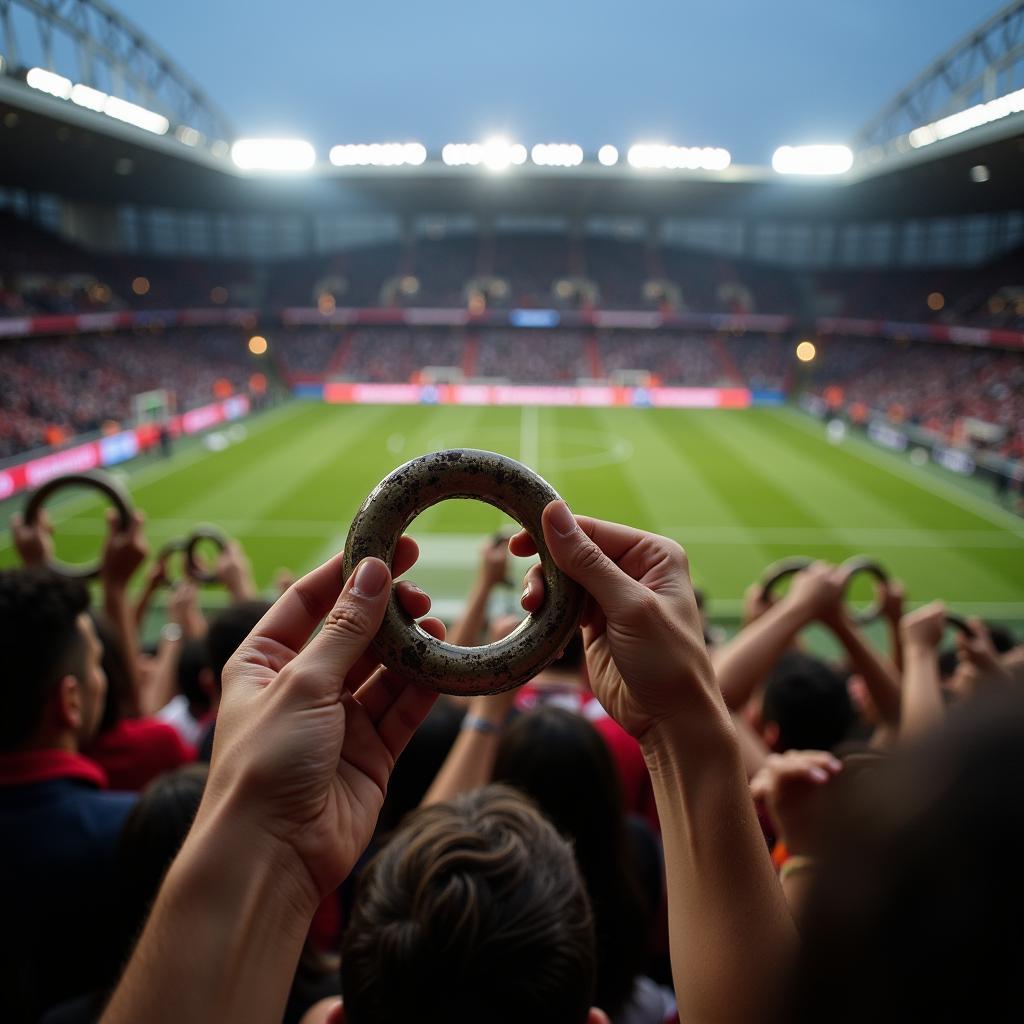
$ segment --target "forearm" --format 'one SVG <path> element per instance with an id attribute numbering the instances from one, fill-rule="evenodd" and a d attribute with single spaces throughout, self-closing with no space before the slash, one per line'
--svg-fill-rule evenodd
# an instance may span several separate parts
<path id="1" fill-rule="evenodd" d="M 478 646 L 486 620 L 487 603 L 492 588 L 487 580 L 481 577 L 476 580 L 470 593 L 462 616 L 453 626 L 447 637 L 448 642 L 458 646 Z"/>
<path id="2" fill-rule="evenodd" d="M 716 677 L 727 706 L 732 710 L 738 710 L 744 705 L 793 641 L 796 634 L 808 623 L 807 614 L 798 606 L 786 601 L 780 601 L 738 634 L 713 657 Z"/>
<path id="3" fill-rule="evenodd" d="M 221 1024 L 225 1021 L 280 1022 L 301 951 L 316 906 L 289 865 L 283 865 L 267 842 L 247 841 L 226 817 L 218 823 L 197 823 L 165 879 L 144 932 L 102 1020 L 104 1024 L 132 1024 L 144 1020 L 151 1024 Z"/>
<path id="4" fill-rule="evenodd" d="M 902 673 L 904 667 L 903 646 L 899 626 L 899 619 L 887 619 L 887 625 L 891 655 L 891 659 L 898 672 Z"/>
<path id="5" fill-rule="evenodd" d="M 103 589 L 104 612 L 120 641 L 131 684 L 131 692 L 122 695 L 122 711 L 129 716 L 137 715 L 139 711 L 139 692 L 140 686 L 138 630 L 136 616 L 123 586 L 104 582 Z"/>
<path id="6" fill-rule="evenodd" d="M 754 811 L 736 738 L 725 708 L 709 697 L 704 713 L 680 715 L 673 726 L 642 742 L 652 779 L 665 849 L 671 954 L 680 1018 L 701 1024 L 757 1019 L 784 983 L 795 953 L 796 932 Z"/>
<path id="7" fill-rule="evenodd" d="M 472 728 L 463 727 L 438 773 L 422 801 L 423 806 L 449 801 L 460 793 L 471 791 L 491 782 L 501 734 L 508 712 L 508 704 L 499 698 L 471 699 L 467 711 L 467 721 L 476 720 L 478 724 Z"/>
<path id="8" fill-rule="evenodd" d="M 150 684 L 145 688 L 140 688 L 139 701 L 139 713 L 144 716 L 152 715 L 168 704 L 177 693 L 177 669 L 182 641 L 180 637 L 175 639 L 164 632 L 161 637 L 157 652 L 156 662 L 152 671 Z"/>
<path id="9" fill-rule="evenodd" d="M 909 644 L 905 649 L 905 661 L 900 728 L 900 739 L 917 736 L 938 726 L 944 718 L 945 708 L 940 687 L 937 658 L 934 649 L 923 645 Z"/>
<path id="10" fill-rule="evenodd" d="M 890 724 L 898 723 L 900 719 L 901 689 L 898 672 L 892 663 L 868 644 L 858 629 L 847 621 L 840 621 L 832 626 L 833 631 L 847 653 L 852 666 L 862 677 L 883 721 Z"/>
<path id="11" fill-rule="evenodd" d="M 137 634 L 141 634 L 142 626 L 152 604 L 158 585 L 148 581 L 139 598 L 134 610 L 135 629 Z"/>

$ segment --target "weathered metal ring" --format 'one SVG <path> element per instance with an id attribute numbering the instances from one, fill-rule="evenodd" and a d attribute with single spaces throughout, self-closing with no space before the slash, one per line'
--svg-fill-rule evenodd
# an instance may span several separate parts
<path id="1" fill-rule="evenodd" d="M 201 541 L 211 541 L 217 546 L 220 552 L 225 551 L 229 542 L 227 536 L 217 527 L 210 525 L 203 525 L 195 528 L 185 542 L 185 556 L 186 572 L 188 576 L 198 582 L 207 584 L 218 582 L 218 577 L 216 571 L 212 569 L 204 569 L 198 559 L 196 553 L 196 548 Z"/>
<path id="2" fill-rule="evenodd" d="M 559 496 L 540 476 L 516 461 L 496 453 L 471 449 L 454 449 L 432 453 L 413 460 L 393 471 L 374 488 L 355 516 L 349 531 L 344 551 L 344 570 L 347 578 L 361 560 L 372 555 L 391 565 L 398 539 L 416 516 L 440 501 L 451 498 L 473 498 L 496 506 L 518 522 L 531 536 L 538 550 L 546 593 L 544 604 L 506 637 L 494 643 L 476 647 L 458 647 L 430 636 L 403 610 L 393 590 L 382 625 L 371 645 L 380 662 L 412 681 L 439 692 L 464 696 L 502 692 L 530 680 L 558 657 L 580 624 L 585 594 L 581 587 L 557 568 L 545 544 L 541 523 L 542 510 Z"/>
<path id="3" fill-rule="evenodd" d="M 841 566 L 848 571 L 847 586 L 848 591 L 854 576 L 865 573 L 872 575 L 883 586 L 889 582 L 889 574 L 878 562 L 866 556 L 855 556 L 846 560 Z M 851 611 L 851 617 L 856 624 L 865 625 L 878 619 L 884 611 L 884 601 L 883 597 L 877 597 L 869 606 L 860 611 Z"/>
<path id="4" fill-rule="evenodd" d="M 794 556 L 777 561 L 769 565 L 762 576 L 761 585 L 761 600 L 770 600 L 779 584 L 785 579 L 802 571 L 810 566 L 814 560 L 804 556 Z"/>
<path id="5" fill-rule="evenodd" d="M 31 494 L 26 504 L 23 515 L 25 523 L 31 525 L 37 522 L 46 501 L 56 492 L 71 487 L 86 487 L 99 491 L 109 500 L 117 512 L 120 530 L 126 530 L 132 522 L 132 507 L 129 495 L 112 476 L 101 471 L 90 471 L 79 473 L 67 474 L 55 477 L 43 484 Z M 48 563 L 48 568 L 62 577 L 83 580 L 94 579 L 99 575 L 102 561 L 98 558 L 92 562 L 79 565 L 53 560 Z"/>

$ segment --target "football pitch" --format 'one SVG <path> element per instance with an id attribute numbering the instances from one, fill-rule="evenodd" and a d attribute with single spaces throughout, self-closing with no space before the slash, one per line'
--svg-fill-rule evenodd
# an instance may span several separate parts
<path id="1" fill-rule="evenodd" d="M 711 617 L 729 621 L 739 614 L 743 592 L 767 564 L 785 555 L 804 554 L 836 561 L 854 554 L 870 554 L 906 582 L 913 604 L 941 597 L 959 611 L 1017 624 L 1024 621 L 1024 520 L 999 506 L 977 487 L 934 467 L 918 467 L 857 437 L 829 444 L 823 426 L 792 409 L 688 410 L 417 406 L 333 406 L 295 401 L 223 430 L 221 451 L 195 439 L 181 442 L 170 460 L 148 455 L 123 470 L 135 503 L 146 512 L 151 549 L 201 523 L 215 523 L 245 544 L 259 585 L 270 592 L 277 569 L 305 571 L 342 548 L 350 519 L 370 489 L 397 464 L 443 446 L 493 449 L 521 460 L 544 476 L 577 511 L 638 526 L 674 537 L 687 547 L 695 581 L 706 590 Z M 447 501 L 424 512 L 408 531 L 421 543 L 421 561 L 411 576 L 434 596 L 436 610 L 448 617 L 458 608 L 474 573 L 483 537 L 509 522 L 501 512 L 477 501 Z M 81 493 L 52 504 L 61 557 L 79 561 L 94 556 L 103 530 L 97 502 Z M 0 537 L 0 566 L 15 564 L 8 535 Z M 8 514 L 24 501 L 16 497 L 1 509 Z M 515 605 L 518 585 L 501 600 Z M 216 604 L 220 595 L 210 590 L 208 604 Z"/>

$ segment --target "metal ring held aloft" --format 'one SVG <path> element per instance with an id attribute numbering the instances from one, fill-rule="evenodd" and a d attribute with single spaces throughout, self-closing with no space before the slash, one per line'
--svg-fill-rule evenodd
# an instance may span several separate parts
<path id="1" fill-rule="evenodd" d="M 196 555 L 196 548 L 201 541 L 209 541 L 215 544 L 220 552 L 224 552 L 228 545 L 228 539 L 224 532 L 212 525 L 203 525 L 194 529 L 185 543 L 186 571 L 191 578 L 201 583 L 214 583 L 218 581 L 217 571 L 203 569 Z"/>
<path id="2" fill-rule="evenodd" d="M 186 538 L 175 538 L 165 543 L 158 551 L 155 560 L 158 562 L 163 562 L 165 566 L 163 586 L 173 586 L 174 582 L 166 570 L 166 565 L 171 556 L 179 553 L 184 556 L 186 551 L 188 542 Z"/>
<path id="3" fill-rule="evenodd" d="M 966 618 L 957 613 L 948 611 L 944 614 L 948 625 L 953 627 L 966 636 L 970 637 L 975 635 L 975 632 L 969 623 Z"/>
<path id="4" fill-rule="evenodd" d="M 559 498 L 556 492 L 532 470 L 501 454 L 471 449 L 454 449 L 427 454 L 396 469 L 374 488 L 352 521 L 344 552 L 344 570 L 347 577 L 364 557 L 375 556 L 390 566 L 399 537 L 417 514 L 447 498 L 473 498 L 492 504 L 517 521 L 530 534 L 539 552 L 546 593 L 544 604 L 509 635 L 494 643 L 479 647 L 461 647 L 433 639 L 406 614 L 392 591 L 382 625 L 371 645 L 380 662 L 412 681 L 439 692 L 461 695 L 496 693 L 516 687 L 537 675 L 560 654 L 580 624 L 585 595 L 581 587 L 556 568 L 544 541 L 540 517 L 546 505 Z"/>
<path id="5" fill-rule="evenodd" d="M 109 500 L 118 513 L 118 526 L 121 531 L 127 529 L 131 523 L 133 511 L 129 495 L 112 476 L 101 471 L 91 471 L 57 476 L 42 485 L 30 495 L 23 513 L 24 522 L 29 525 L 37 523 L 45 502 L 57 491 L 71 487 L 85 487 L 98 490 Z M 81 565 L 73 565 L 56 560 L 49 562 L 47 568 L 63 577 L 82 580 L 94 579 L 99 575 L 101 566 L 100 559 Z"/>
<path id="6" fill-rule="evenodd" d="M 856 575 L 867 573 L 875 577 L 876 581 L 884 585 L 889 582 L 889 574 L 879 563 L 866 556 L 854 556 L 842 563 L 842 568 L 846 569 L 848 573 L 846 588 L 847 592 L 853 579 Z M 877 598 L 868 607 L 859 612 L 851 612 L 851 617 L 858 625 L 866 625 L 878 619 L 884 611 L 884 598 Z"/>
<path id="7" fill-rule="evenodd" d="M 771 598 L 775 590 L 783 580 L 802 571 L 810 566 L 814 560 L 804 556 L 795 556 L 782 559 L 769 565 L 762 576 L 761 585 L 761 600 L 767 600 Z"/>

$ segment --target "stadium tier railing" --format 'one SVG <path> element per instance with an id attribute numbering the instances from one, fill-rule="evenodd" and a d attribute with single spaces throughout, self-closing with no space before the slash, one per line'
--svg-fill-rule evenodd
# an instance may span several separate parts
<path id="1" fill-rule="evenodd" d="M 0 338 L 85 334 L 109 331 L 166 327 L 230 325 L 253 329 L 260 321 L 278 322 L 284 326 L 512 327 L 521 329 L 584 328 L 603 330 L 700 330 L 781 334 L 797 329 L 796 318 L 785 314 L 688 313 L 648 311 L 525 309 L 495 310 L 475 314 L 462 307 L 443 308 L 413 307 L 406 308 L 338 307 L 326 314 L 315 307 L 289 307 L 271 312 L 248 308 L 199 308 L 30 316 L 0 317 Z M 812 334 L 923 341 L 1024 350 L 1024 331 L 878 319 L 822 317 L 802 327 Z"/>

